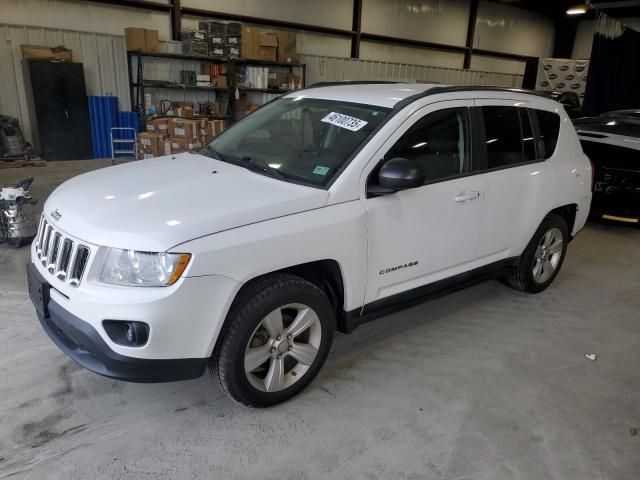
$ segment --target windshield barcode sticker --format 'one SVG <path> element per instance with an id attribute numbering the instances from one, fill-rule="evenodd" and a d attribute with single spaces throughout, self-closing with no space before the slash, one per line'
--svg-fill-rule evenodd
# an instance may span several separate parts
<path id="1" fill-rule="evenodd" d="M 357 118 L 335 112 L 331 112 L 331 113 L 325 116 L 321 121 L 327 123 L 343 128 L 353 131 L 357 131 L 364 127 L 368 122 L 361 120 Z"/>

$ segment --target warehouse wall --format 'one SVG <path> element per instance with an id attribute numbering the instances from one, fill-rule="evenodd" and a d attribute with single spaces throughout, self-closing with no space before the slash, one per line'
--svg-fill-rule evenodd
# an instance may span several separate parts
<path id="1" fill-rule="evenodd" d="M 123 7 L 115 7 L 102 4 L 92 3 L 76 0 L 0 0 L 0 22 L 5 24 L 45 27 L 78 31 L 122 35 L 124 26 L 137 26 L 159 30 L 160 38 L 170 38 L 170 23 L 169 16 L 162 12 L 152 12 Z M 167 0 L 155 0 L 165 4 Z"/>
<path id="2" fill-rule="evenodd" d="M 123 34 L 124 27 L 131 26 L 158 29 L 161 41 L 170 38 L 170 21 L 167 13 L 112 6 L 78 0 L 0 0 L 0 34 L 4 39 L 0 44 L 0 83 L 0 112 L 21 119 L 26 136 L 30 137 L 21 67 L 20 44 L 66 45 L 73 50 L 74 59 L 84 63 L 88 94 L 93 95 L 118 95 L 121 110 L 129 108 L 126 62 Z M 464 54 L 364 41 L 360 44 L 362 62 L 358 62 L 357 79 L 369 67 L 369 78 L 387 78 L 383 72 L 404 69 L 407 75 L 403 80 L 419 79 L 449 83 L 488 83 L 488 79 L 502 85 L 518 84 L 524 69 L 524 62 L 479 55 L 473 55 L 470 74 L 460 73 Z M 465 44 L 470 0 L 363 0 L 362 28 L 364 32 L 461 46 Z M 535 56 L 550 56 L 553 43 L 553 23 L 538 14 L 481 0 L 479 9 L 474 47 Z M 352 2 L 347 0 L 181 0 L 184 6 L 351 30 Z M 350 60 L 350 39 L 299 31 L 297 35 L 298 49 L 305 59 L 337 59 L 351 66 L 356 65 Z M 334 78 L 330 68 L 321 75 L 326 80 L 348 79 L 355 70 L 336 70 Z M 183 27 L 196 27 L 197 18 L 183 17 Z M 438 67 L 434 69 L 419 70 L 420 66 Z M 495 72 L 509 75 L 492 77 Z M 163 4 L 169 0 L 152 0 Z M 390 78 L 401 78 L 395 73 Z"/>
<path id="3" fill-rule="evenodd" d="M 126 60 L 126 50 L 123 36 L 30 26 L 0 25 L 0 36 L 4 39 L 0 43 L 0 113 L 18 118 L 27 139 L 31 140 L 31 127 L 29 123 L 20 45 L 25 44 L 47 45 L 52 47 L 62 44 L 73 50 L 73 59 L 84 64 L 85 79 L 88 95 L 118 95 L 120 110 L 130 110 Z"/>
<path id="4" fill-rule="evenodd" d="M 125 25 L 159 29 L 161 39 L 170 39 L 170 24 L 168 15 L 162 12 L 150 12 L 77 0 L 0 0 L 0 20 L 8 24 L 46 27 L 120 35 Z M 364 32 L 460 46 L 465 46 L 470 0 L 363 0 L 362 28 Z M 479 7 L 474 47 L 532 56 L 551 56 L 554 33 L 553 22 L 541 15 L 517 8 L 482 0 Z M 352 19 L 352 0 L 182 0 L 183 6 L 265 18 L 271 18 L 306 24 L 318 25 L 350 30 Z M 462 67 L 463 54 L 369 42 L 363 42 L 361 46 L 361 58 L 377 60 L 399 61 L 432 66 Z M 350 39 L 298 31 L 299 52 L 305 54 L 348 57 L 350 52 Z M 523 73 L 524 62 L 505 61 L 494 56 L 476 60 L 477 68 L 513 73 Z M 184 16 L 184 28 L 195 27 L 198 19 Z M 169 0 L 153 0 L 160 4 Z"/>

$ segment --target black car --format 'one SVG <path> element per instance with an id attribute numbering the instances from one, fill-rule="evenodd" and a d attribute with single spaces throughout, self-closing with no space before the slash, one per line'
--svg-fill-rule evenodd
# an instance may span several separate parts
<path id="1" fill-rule="evenodd" d="M 591 216 L 605 219 L 636 224 L 640 224 L 640 109 L 636 110 L 623 110 L 609 112 L 596 117 L 584 117 L 573 121 L 585 154 L 590 158 L 595 167 L 594 189 L 591 210 Z"/>

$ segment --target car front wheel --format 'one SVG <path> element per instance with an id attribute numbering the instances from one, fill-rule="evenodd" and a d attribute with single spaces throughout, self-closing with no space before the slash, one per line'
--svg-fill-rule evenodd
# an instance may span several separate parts
<path id="1" fill-rule="evenodd" d="M 231 309 L 210 363 L 210 370 L 225 392 L 238 402 L 252 407 L 264 407 L 281 402 L 297 394 L 309 384 L 320 370 L 328 354 L 335 328 L 335 316 L 328 298 L 317 286 L 297 276 L 285 274 L 270 275 L 243 288 Z"/>

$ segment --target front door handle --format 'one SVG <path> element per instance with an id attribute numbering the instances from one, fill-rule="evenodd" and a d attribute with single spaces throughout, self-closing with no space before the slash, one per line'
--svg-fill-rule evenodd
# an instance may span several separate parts
<path id="1" fill-rule="evenodd" d="M 480 192 L 476 191 L 463 191 L 458 194 L 454 199 L 455 202 L 465 202 L 477 199 L 480 195 Z"/>

